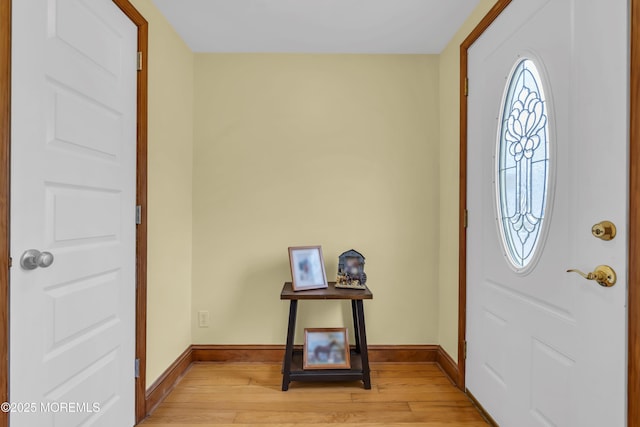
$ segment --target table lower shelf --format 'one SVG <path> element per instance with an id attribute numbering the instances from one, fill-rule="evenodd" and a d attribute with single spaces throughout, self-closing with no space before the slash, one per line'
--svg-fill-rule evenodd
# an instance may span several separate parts
<path id="1" fill-rule="evenodd" d="M 290 381 L 355 381 L 364 379 L 362 365 L 361 355 L 353 350 L 350 351 L 351 369 L 323 369 L 303 370 L 303 355 L 301 350 L 294 350 L 290 374 Z"/>

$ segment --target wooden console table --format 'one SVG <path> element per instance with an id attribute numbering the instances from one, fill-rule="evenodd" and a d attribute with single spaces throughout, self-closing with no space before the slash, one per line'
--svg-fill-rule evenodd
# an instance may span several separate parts
<path id="1" fill-rule="evenodd" d="M 364 290 L 356 290 L 335 288 L 335 282 L 329 282 L 329 288 L 294 292 L 291 282 L 286 282 L 283 287 L 280 298 L 282 300 L 290 300 L 290 306 L 286 347 L 283 365 L 283 376 L 282 391 L 288 390 L 291 381 L 349 381 L 362 380 L 366 389 L 371 389 L 370 371 L 367 346 L 365 322 L 363 306 L 363 300 L 373 298 L 372 292 L 368 288 Z M 303 370 L 303 352 L 294 348 L 294 340 L 298 300 L 351 300 L 355 337 L 356 343 L 350 354 L 351 364 L 351 369 L 311 370 Z"/>

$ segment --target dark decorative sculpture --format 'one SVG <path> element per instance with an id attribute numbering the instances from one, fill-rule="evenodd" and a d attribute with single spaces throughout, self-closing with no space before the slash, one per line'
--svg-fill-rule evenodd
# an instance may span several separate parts
<path id="1" fill-rule="evenodd" d="M 359 290 L 366 289 L 366 283 L 367 277 L 364 271 L 365 257 L 355 250 L 352 249 L 343 253 L 339 256 L 338 271 L 336 286 L 336 288 L 359 289 Z"/>

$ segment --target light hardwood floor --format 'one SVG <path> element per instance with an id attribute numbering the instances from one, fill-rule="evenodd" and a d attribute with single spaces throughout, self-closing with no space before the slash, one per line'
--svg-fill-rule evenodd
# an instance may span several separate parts
<path id="1" fill-rule="evenodd" d="M 258 425 L 289 426 L 311 425 L 318 427 L 345 423 L 352 427 L 378 426 L 477 427 L 488 425 L 467 397 L 452 385 L 436 364 L 396 364 L 380 363 L 372 365 L 372 390 L 363 390 L 361 383 L 292 383 L 288 392 L 280 391 L 282 377 L 280 364 L 241 364 L 195 363 L 167 398 L 142 424 L 155 427 L 181 426 L 185 427 Z"/>

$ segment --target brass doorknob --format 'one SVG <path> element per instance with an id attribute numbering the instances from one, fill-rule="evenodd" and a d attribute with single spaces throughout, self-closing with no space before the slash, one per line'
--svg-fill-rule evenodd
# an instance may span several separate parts
<path id="1" fill-rule="evenodd" d="M 605 265 L 598 265 L 593 272 L 587 273 L 583 273 L 582 271 L 575 269 L 570 269 L 566 272 L 573 272 L 578 274 L 588 280 L 595 280 L 599 284 L 604 287 L 611 287 L 615 285 L 617 278 L 615 271 L 609 266 Z"/>
<path id="2" fill-rule="evenodd" d="M 596 237 L 603 240 L 608 241 L 613 239 L 616 235 L 616 227 L 612 222 L 604 220 L 596 224 L 592 227 L 592 234 Z"/>

